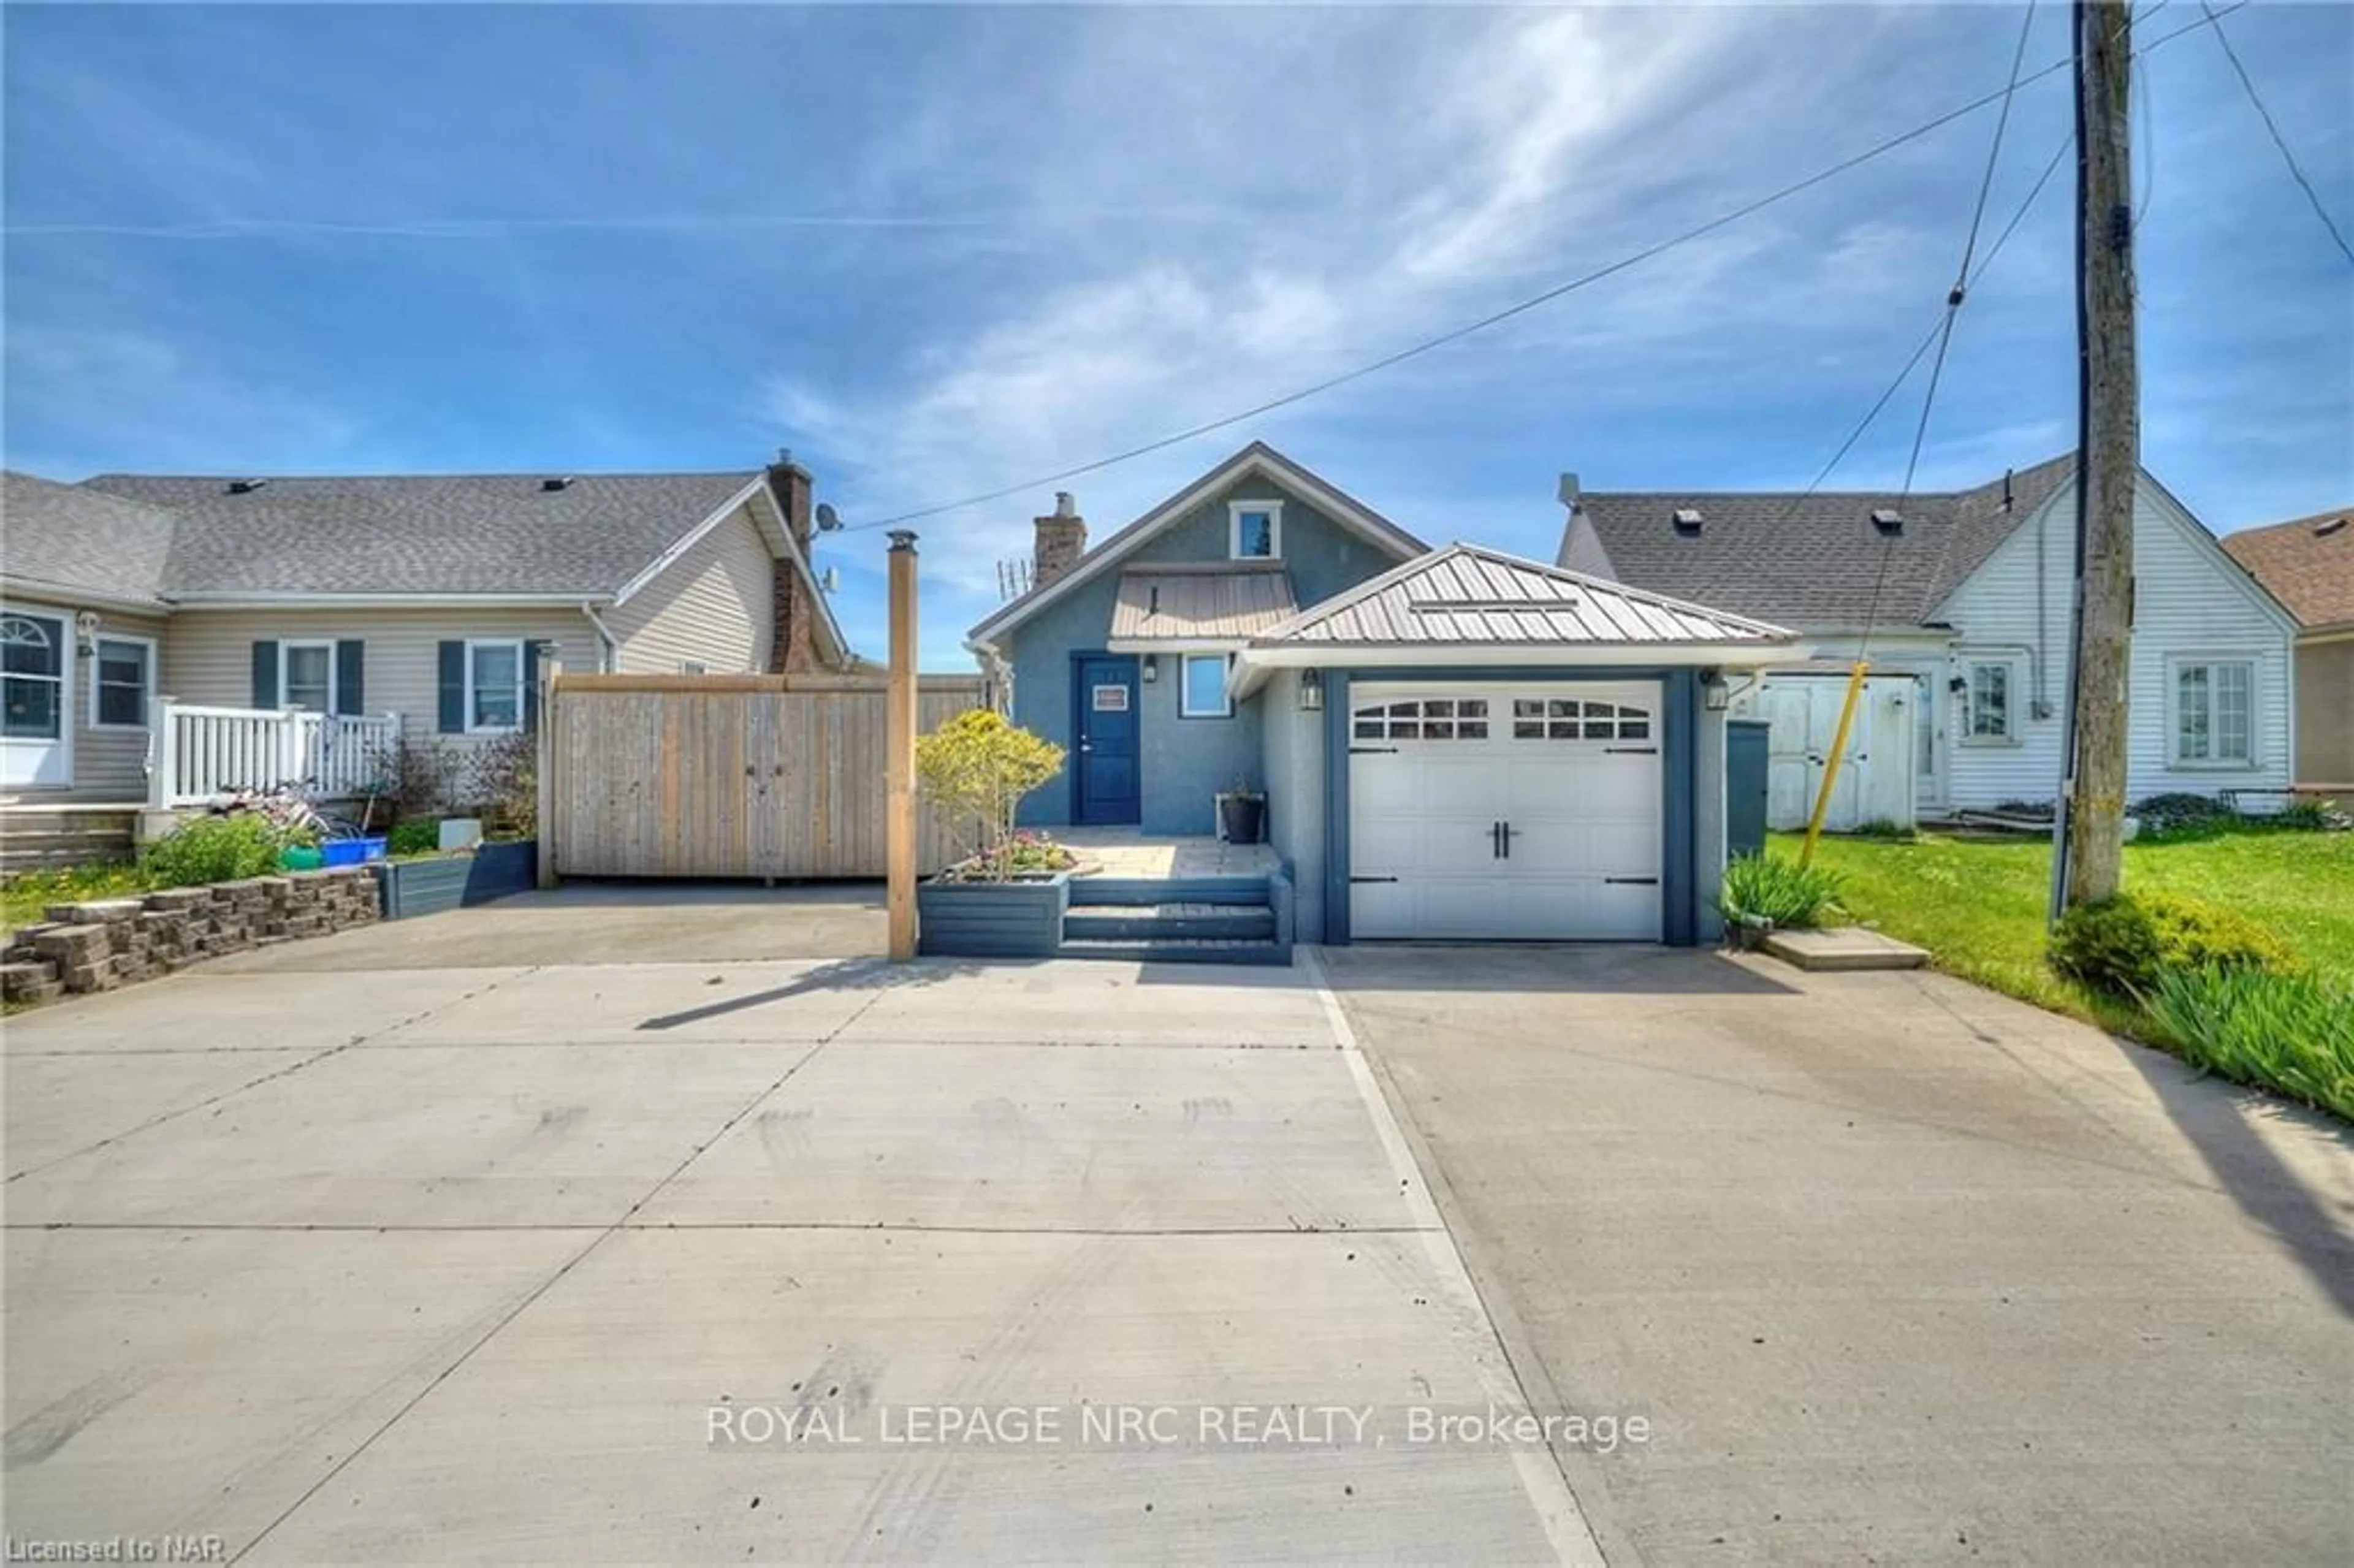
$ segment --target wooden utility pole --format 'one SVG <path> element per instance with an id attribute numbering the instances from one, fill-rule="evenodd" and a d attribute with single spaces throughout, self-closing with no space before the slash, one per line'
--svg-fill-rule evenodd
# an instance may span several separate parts
<path id="1" fill-rule="evenodd" d="M 888 577 L 889 608 L 889 676 L 886 702 L 886 892 L 890 959 L 896 962 L 912 961 L 917 952 L 917 808 L 915 789 L 915 756 L 917 729 L 917 535 L 896 529 L 889 534 Z"/>
<path id="2" fill-rule="evenodd" d="M 2126 792 L 2135 490 L 2140 464 L 2129 129 L 2130 14 L 2119 0 L 2076 0 L 2079 155 L 2079 330 L 2082 361 L 2076 628 L 2069 705 L 2069 762 L 2062 787 L 2054 879 L 2054 909 L 2105 902 L 2118 893 Z"/>

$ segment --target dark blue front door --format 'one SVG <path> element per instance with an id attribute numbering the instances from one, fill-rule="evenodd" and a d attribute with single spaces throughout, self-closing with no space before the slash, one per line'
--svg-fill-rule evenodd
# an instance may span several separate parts
<path id="1" fill-rule="evenodd" d="M 1074 660 L 1076 757 L 1074 821 L 1082 824 L 1129 824 L 1140 821 L 1137 660 L 1133 656 L 1086 655 Z"/>

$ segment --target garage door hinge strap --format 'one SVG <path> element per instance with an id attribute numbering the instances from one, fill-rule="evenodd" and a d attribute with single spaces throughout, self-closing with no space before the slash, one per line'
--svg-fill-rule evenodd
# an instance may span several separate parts
<path id="1" fill-rule="evenodd" d="M 1349 880 L 1352 884 L 1395 884 L 1399 879 L 1394 875 L 1352 875 Z"/>
<path id="2" fill-rule="evenodd" d="M 1659 885 L 1659 879 L 1655 876 L 1634 877 L 1630 876 L 1611 876 L 1604 878 L 1606 885 Z"/>

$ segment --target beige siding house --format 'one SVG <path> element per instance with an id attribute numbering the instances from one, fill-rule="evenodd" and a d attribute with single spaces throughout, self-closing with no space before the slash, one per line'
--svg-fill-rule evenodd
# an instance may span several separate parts
<path id="1" fill-rule="evenodd" d="M 2354 803 L 2354 508 L 2346 508 L 2282 524 L 2240 531 L 2224 537 L 2223 547 L 2296 618 L 2298 628 L 2295 650 L 2296 778 L 2300 787 Z"/>
<path id="2" fill-rule="evenodd" d="M 0 650 L 5 650 L 5 734 L 0 742 L 0 812 L 49 825 L 61 813 L 177 804 L 206 787 L 228 786 L 270 721 L 320 759 L 319 788 L 352 773 L 324 762 L 342 736 L 346 758 L 397 735 L 462 749 L 533 725 L 538 671 L 738 673 L 845 667 L 853 661 L 813 574 L 811 476 L 788 461 L 760 470 L 687 474 L 224 479 L 109 474 L 71 486 L 9 472 L 0 518 Z"/>

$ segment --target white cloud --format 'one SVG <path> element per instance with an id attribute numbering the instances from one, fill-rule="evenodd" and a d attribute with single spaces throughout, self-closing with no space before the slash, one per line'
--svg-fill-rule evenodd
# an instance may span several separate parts
<path id="1" fill-rule="evenodd" d="M 831 453 L 849 513 L 870 517 L 1062 467 L 1262 401 L 1392 349 L 1489 305 L 1518 278 L 1564 268 L 1562 242 L 1638 177 L 1642 129 L 1735 55 L 1750 20 L 1723 13 L 1604 12 L 1452 15 L 1441 53 L 1389 60 L 1381 145 L 1348 143 L 1344 154 L 1298 154 L 1343 187 L 1338 201 L 1274 211 L 1256 224 L 1162 233 L 1138 255 L 1079 255 L 1083 277 L 1025 292 L 1023 305 L 901 367 L 882 392 L 849 393 L 780 376 L 769 388 L 769 408 L 794 440 Z M 1106 198 L 1085 183 L 1114 142 L 1135 157 L 1109 160 L 1127 195 L 1222 200 L 1229 183 L 1262 199 L 1268 171 L 1252 164 L 1247 120 L 1180 104 L 1139 122 L 1062 128 L 1084 152 L 1075 160 L 1050 159 L 1034 185 L 1059 207 Z M 996 560 L 1026 549 L 1030 513 L 1048 501 L 1044 492 L 931 521 L 927 567 L 974 596 L 994 591 Z M 1267 429 L 1241 428 L 1083 482 L 1088 511 L 1106 527 L 1122 521 L 1221 452 Z M 1672 302 L 1738 264 L 1746 246 L 1731 240 L 1692 247 L 1654 275 L 1640 305 L 1620 304 L 1592 329 L 1598 343 L 1629 337 L 1638 321 L 1689 328 Z M 1264 37 L 1253 78 L 1289 83 L 1275 122 L 1362 111 L 1368 86 L 1360 79 L 1285 77 L 1282 65 L 1315 65 L 1314 34 L 1292 55 Z M 1139 36 L 1133 29 L 1094 39 L 1066 71 L 1082 108 L 1115 82 Z M 1196 70 L 1217 52 L 1191 34 L 1200 57 L 1161 60 L 1155 76 L 1182 98 L 1209 89 L 1248 109 L 1249 91 Z M 1388 399 L 1455 373 L 1434 358 L 1386 382 Z M 1266 160 L 1283 167 L 1294 153 L 1270 137 Z M 1161 185 L 1140 187 L 1139 164 L 1162 172 Z M 929 119 L 915 143 L 936 147 L 941 132 Z"/>

